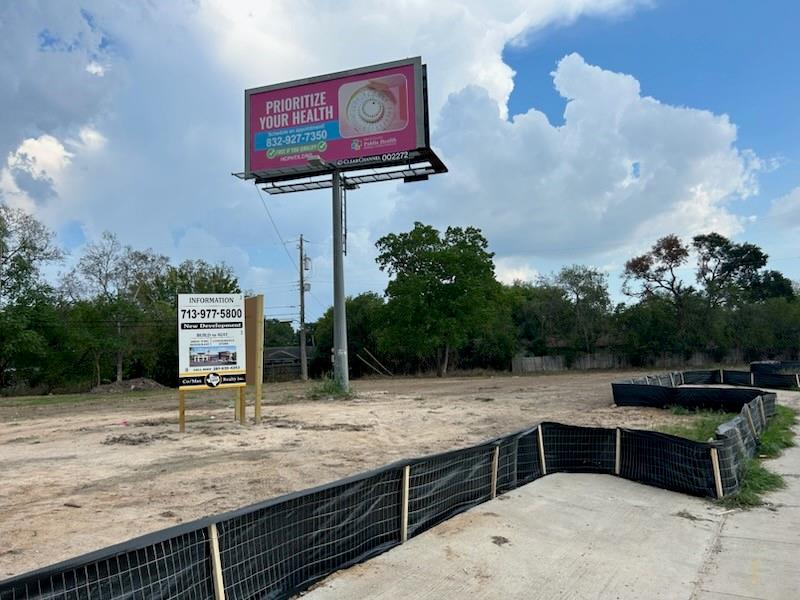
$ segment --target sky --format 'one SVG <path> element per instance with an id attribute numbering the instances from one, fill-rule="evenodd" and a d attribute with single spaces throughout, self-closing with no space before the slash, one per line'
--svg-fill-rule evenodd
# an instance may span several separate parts
<path id="1" fill-rule="evenodd" d="M 347 194 L 346 294 L 385 290 L 386 276 L 377 269 L 375 241 L 386 233 L 408 231 L 416 220 L 443 229 L 450 225 L 479 227 L 488 239 L 501 281 L 532 280 L 569 264 L 587 264 L 608 273 L 612 297 L 619 302 L 623 263 L 669 232 L 685 238 L 712 231 L 760 245 L 770 256 L 769 266 L 800 280 L 800 68 L 796 30 L 800 7 L 789 0 L 755 3 L 742 0 L 509 0 L 501 3 L 447 0 L 340 1 L 122 0 L 12 0 L 0 3 L 0 201 L 31 212 L 53 230 L 70 256 L 47 274 L 56 280 L 105 229 L 136 249 L 151 248 L 175 261 L 199 258 L 231 264 L 246 291 L 264 294 L 268 318 L 298 319 L 297 238 L 303 233 L 312 262 L 306 319 L 315 320 L 332 302 L 331 219 L 330 190 L 271 196 L 230 175 L 243 169 L 243 89 L 419 55 L 428 66 L 431 142 L 450 170 L 425 182 L 369 184 Z"/>

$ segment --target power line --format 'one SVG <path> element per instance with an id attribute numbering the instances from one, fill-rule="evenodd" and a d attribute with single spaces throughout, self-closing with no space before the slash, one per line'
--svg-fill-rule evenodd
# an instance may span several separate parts
<path id="1" fill-rule="evenodd" d="M 259 187 L 257 186 L 252 186 L 256 189 L 262 204 L 279 240 L 286 254 L 294 268 L 298 268 L 292 256 L 286 247 L 287 242 L 283 238 L 273 218 Z"/>

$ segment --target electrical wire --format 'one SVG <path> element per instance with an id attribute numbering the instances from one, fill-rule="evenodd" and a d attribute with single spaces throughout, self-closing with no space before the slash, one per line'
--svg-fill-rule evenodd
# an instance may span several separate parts
<path id="1" fill-rule="evenodd" d="M 260 188 L 256 185 L 255 188 L 271 224 L 278 238 L 279 239 L 286 254 L 294 268 L 298 269 L 297 265 L 286 247 L 287 242 L 283 238 L 273 218 L 266 202 L 261 192 Z"/>

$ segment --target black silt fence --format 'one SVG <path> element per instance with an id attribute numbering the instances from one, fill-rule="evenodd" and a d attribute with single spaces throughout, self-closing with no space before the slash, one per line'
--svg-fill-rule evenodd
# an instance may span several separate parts
<path id="1" fill-rule="evenodd" d="M 694 495 L 714 497 L 716 493 L 713 465 L 710 456 L 711 445 L 657 432 L 621 429 L 621 445 L 620 476 L 650 485 Z"/>
<path id="2" fill-rule="evenodd" d="M 546 422 L 541 424 L 545 461 L 548 474 L 559 472 L 584 472 L 613 474 L 615 466 L 616 429 L 581 427 Z"/>
<path id="3" fill-rule="evenodd" d="M 750 400 L 747 410 L 765 412 L 751 425 L 745 411 L 717 432 L 717 439 L 709 443 L 694 442 L 655 432 L 575 426 L 547 423 L 474 446 L 423 458 L 401 461 L 363 474 L 159 532 L 0 582 L 0 600 L 114 600 L 146 598 L 187 600 L 217 598 L 237 600 L 289 598 L 325 576 L 383 552 L 454 515 L 547 474 L 561 472 L 615 473 L 630 480 L 709 498 L 738 490 L 745 458 L 754 454 L 758 436 L 774 408 L 774 395 Z M 715 471 L 713 456 L 718 456 L 719 468 Z"/>

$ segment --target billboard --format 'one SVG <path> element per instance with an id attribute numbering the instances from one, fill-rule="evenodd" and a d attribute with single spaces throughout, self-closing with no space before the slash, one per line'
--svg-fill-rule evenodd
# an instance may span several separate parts
<path id="1" fill-rule="evenodd" d="M 345 170 L 403 163 L 416 158 L 428 146 L 425 68 L 419 57 L 327 75 L 245 90 L 245 175 L 266 178 L 285 175 L 302 176 L 325 168 L 309 165 L 309 159 L 318 157 L 338 169 Z"/>
<path id="2" fill-rule="evenodd" d="M 224 388 L 246 386 L 245 318 L 243 294 L 179 294 L 178 301 L 179 390 Z"/>

